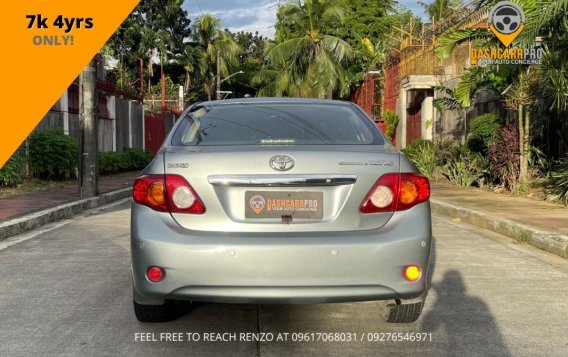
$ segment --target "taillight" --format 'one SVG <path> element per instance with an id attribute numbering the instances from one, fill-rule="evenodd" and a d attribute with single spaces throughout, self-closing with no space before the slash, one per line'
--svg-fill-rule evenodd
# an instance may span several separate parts
<path id="1" fill-rule="evenodd" d="M 166 200 L 165 184 L 163 175 L 149 175 L 145 176 L 141 176 L 134 181 L 133 192 L 133 200 L 138 203 L 159 211 L 168 211 L 168 206 Z"/>
<path id="2" fill-rule="evenodd" d="M 147 175 L 139 177 L 135 180 L 133 190 L 133 197 L 134 201 L 158 211 L 182 213 L 199 214 L 205 213 L 205 207 L 199 197 L 190 185 L 183 177 L 176 175 Z"/>
<path id="3" fill-rule="evenodd" d="M 423 176 L 411 173 L 389 173 L 380 177 L 361 204 L 360 209 L 360 213 L 371 213 L 406 210 L 429 199 L 430 193 L 430 188 L 428 179 Z"/>
<path id="4" fill-rule="evenodd" d="M 183 177 L 176 175 L 166 175 L 166 187 L 169 205 L 171 212 L 197 214 L 201 214 L 205 213 L 205 207 L 199 197 L 188 183 Z"/>

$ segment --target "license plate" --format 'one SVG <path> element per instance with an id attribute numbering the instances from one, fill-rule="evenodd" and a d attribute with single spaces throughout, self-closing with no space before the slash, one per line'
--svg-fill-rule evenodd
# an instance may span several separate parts
<path id="1" fill-rule="evenodd" d="M 282 218 L 282 216 L 291 216 L 292 218 L 322 220 L 323 215 L 323 192 L 299 192 L 277 191 L 245 191 L 245 218 Z"/>

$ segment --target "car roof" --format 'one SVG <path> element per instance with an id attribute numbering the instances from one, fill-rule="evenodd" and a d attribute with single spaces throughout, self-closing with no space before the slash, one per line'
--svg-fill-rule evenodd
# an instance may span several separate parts
<path id="1" fill-rule="evenodd" d="M 316 104 L 339 105 L 353 105 L 353 103 L 347 101 L 324 99 L 298 98 L 288 97 L 256 97 L 252 98 L 239 98 L 219 100 L 197 103 L 194 105 L 201 106 L 214 106 L 227 105 L 250 104 L 273 104 L 282 103 L 291 104 L 295 103 L 300 104 Z"/>

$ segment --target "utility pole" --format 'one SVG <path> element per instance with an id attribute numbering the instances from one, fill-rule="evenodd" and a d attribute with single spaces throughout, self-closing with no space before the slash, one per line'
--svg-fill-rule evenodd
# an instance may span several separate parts
<path id="1" fill-rule="evenodd" d="M 166 103 L 165 105 L 166 92 L 165 79 L 165 75 L 163 67 L 163 59 L 162 57 L 160 66 L 161 74 L 161 111 L 163 120 L 165 121 Z"/>
<path id="2" fill-rule="evenodd" d="M 216 64 L 217 68 L 216 81 L 216 91 L 217 97 L 216 95 L 217 100 L 220 100 L 221 98 L 221 91 L 220 93 L 221 87 L 221 83 L 220 64 L 220 57 L 219 52 L 217 47 L 216 50 Z"/>
<path id="3" fill-rule="evenodd" d="M 97 100 L 96 85 L 97 57 L 96 55 L 83 70 L 80 75 L 79 82 L 79 118 L 80 140 L 79 191 L 81 198 L 89 198 L 98 195 L 98 151 L 97 128 Z"/>
<path id="4" fill-rule="evenodd" d="M 139 61 L 140 63 L 140 95 L 142 98 L 143 100 L 144 96 L 144 61 L 141 57 Z"/>

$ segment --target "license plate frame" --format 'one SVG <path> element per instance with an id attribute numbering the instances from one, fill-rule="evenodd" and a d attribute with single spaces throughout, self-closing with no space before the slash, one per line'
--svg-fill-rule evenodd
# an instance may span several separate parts
<path id="1" fill-rule="evenodd" d="M 290 216 L 294 219 L 323 220 L 323 192 L 319 191 L 246 191 L 244 203 L 245 207 L 245 218 L 250 219 L 280 219 L 284 216 Z"/>

